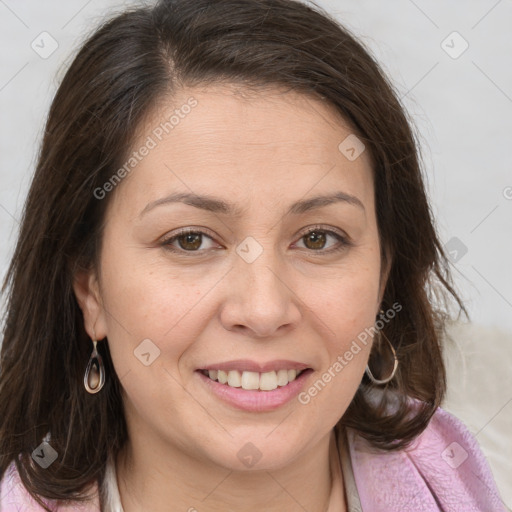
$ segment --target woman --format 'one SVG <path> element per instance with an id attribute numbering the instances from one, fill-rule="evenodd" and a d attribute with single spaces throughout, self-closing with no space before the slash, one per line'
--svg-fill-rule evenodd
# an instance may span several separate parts
<path id="1" fill-rule="evenodd" d="M 71 65 L 53 101 L 14 256 L 5 283 L 9 299 L 0 370 L 0 503 L 3 510 L 104 510 L 273 511 L 505 510 L 486 461 L 466 426 L 439 407 L 446 391 L 441 349 L 450 296 L 466 312 L 452 285 L 447 263 L 429 211 L 414 136 L 391 85 L 363 46 L 324 12 L 291 0 L 162 0 L 156 6 L 129 10 L 101 26 L 85 43 Z"/>

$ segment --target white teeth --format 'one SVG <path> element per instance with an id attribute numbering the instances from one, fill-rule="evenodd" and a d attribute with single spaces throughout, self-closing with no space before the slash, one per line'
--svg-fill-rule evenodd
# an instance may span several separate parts
<path id="1" fill-rule="evenodd" d="M 282 368 L 281 370 L 261 373 L 249 371 L 245 371 L 241 372 L 237 370 L 231 370 L 227 371 L 219 370 L 204 370 L 203 373 L 213 380 L 217 380 L 220 384 L 226 384 L 231 387 L 240 388 L 247 390 L 254 390 L 271 391 L 279 387 L 285 386 L 290 382 L 294 381 L 301 372 L 294 369 L 287 370 Z"/>
<path id="2" fill-rule="evenodd" d="M 248 390 L 257 390 L 260 385 L 260 378 L 259 373 L 255 372 L 243 371 L 241 379 L 241 388 Z"/>
<path id="3" fill-rule="evenodd" d="M 272 372 L 266 372 L 261 374 L 260 381 L 260 389 L 263 390 L 273 390 L 277 388 L 277 376 L 275 371 L 270 371 Z"/>
<path id="4" fill-rule="evenodd" d="M 288 375 L 288 381 L 290 382 L 296 379 L 297 373 L 298 372 L 294 369 L 292 369 L 287 371 Z"/>
<path id="5" fill-rule="evenodd" d="M 289 383 L 288 375 L 288 371 L 284 369 L 282 370 L 278 370 L 277 375 L 277 385 L 279 386 L 283 386 Z"/>
<path id="6" fill-rule="evenodd" d="M 241 376 L 239 371 L 235 370 L 232 370 L 228 372 L 228 380 L 227 382 L 229 386 L 234 387 L 241 387 Z"/>

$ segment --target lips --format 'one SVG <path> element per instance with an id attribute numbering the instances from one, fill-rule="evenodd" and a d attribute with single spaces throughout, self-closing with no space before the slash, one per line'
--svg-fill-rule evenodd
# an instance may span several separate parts
<path id="1" fill-rule="evenodd" d="M 246 370 L 242 371 L 235 369 L 229 370 L 199 369 L 194 372 L 198 377 L 198 381 L 210 395 L 224 403 L 235 408 L 250 412 L 269 412 L 291 402 L 306 386 L 310 376 L 313 372 L 312 368 L 307 367 L 301 370 L 290 369 L 290 376 L 296 375 L 293 380 L 288 380 L 288 369 L 284 368 L 267 372 L 250 372 Z M 219 374 L 221 381 L 225 378 L 231 379 L 231 384 L 219 382 Z M 277 385 L 273 378 L 280 379 L 281 385 Z M 286 372 L 287 384 L 284 383 L 284 372 Z M 209 377 L 212 371 L 212 377 L 217 376 L 217 381 Z M 247 375 L 243 377 L 244 373 L 256 375 Z M 242 388 L 242 380 L 246 387 Z M 257 381 L 258 388 L 254 389 Z M 264 374 L 275 374 L 275 378 L 271 375 Z M 241 379 L 238 383 L 236 379 Z M 253 389 L 245 389 L 248 387 Z"/>
<path id="2" fill-rule="evenodd" d="M 257 362 L 252 360 L 240 359 L 207 365 L 197 370 L 203 375 L 218 385 L 220 384 L 224 387 L 232 388 L 249 391 L 261 391 L 270 392 L 286 386 L 293 382 L 305 371 L 311 368 L 306 364 L 300 362 L 289 360 L 276 360 L 265 362 Z"/>

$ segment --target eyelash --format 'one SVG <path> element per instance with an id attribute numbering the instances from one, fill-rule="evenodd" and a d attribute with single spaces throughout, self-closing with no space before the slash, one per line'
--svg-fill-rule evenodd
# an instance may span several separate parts
<path id="1" fill-rule="evenodd" d="M 182 255 L 187 255 L 202 256 L 209 249 L 203 250 L 189 251 L 179 248 L 173 247 L 171 244 L 180 237 L 191 234 L 196 235 L 203 235 L 213 240 L 213 237 L 206 232 L 201 230 L 195 230 L 191 228 L 184 228 L 177 233 L 161 241 L 161 245 L 167 250 Z M 338 247 L 327 249 L 318 249 L 320 250 L 309 249 L 310 252 L 320 254 L 330 254 L 339 252 L 353 245 L 349 239 L 335 231 L 323 228 L 320 226 L 314 226 L 310 228 L 299 237 L 300 240 L 313 232 L 319 232 L 331 235 L 337 239 L 339 243 Z"/>

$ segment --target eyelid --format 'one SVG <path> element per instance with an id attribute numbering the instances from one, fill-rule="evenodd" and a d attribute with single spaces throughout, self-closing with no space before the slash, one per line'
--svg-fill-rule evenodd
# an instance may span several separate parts
<path id="1" fill-rule="evenodd" d="M 317 253 L 318 255 L 327 254 L 348 247 L 353 246 L 353 243 L 348 235 L 344 232 L 336 228 L 319 225 L 314 225 L 303 228 L 300 232 L 296 243 L 311 232 L 317 231 L 321 231 L 338 239 L 339 245 L 333 248 L 314 250 L 304 249 L 313 254 Z M 178 248 L 171 247 L 171 243 L 181 236 L 188 234 L 199 234 L 207 237 L 216 242 L 214 234 L 206 228 L 200 227 L 189 226 L 184 228 L 180 228 L 168 236 L 166 235 L 161 239 L 160 244 L 172 252 L 180 254 L 202 255 L 214 249 L 208 249 L 193 251 L 188 251 Z"/>
<path id="2" fill-rule="evenodd" d="M 300 232 L 300 237 L 304 236 L 315 230 L 322 231 L 328 233 L 336 234 L 348 242 L 350 239 L 348 235 L 345 232 L 333 227 L 321 225 L 311 225 L 313 226 L 308 226 L 304 228 Z"/>
<path id="3" fill-rule="evenodd" d="M 338 244 L 334 247 L 328 249 L 312 250 L 304 249 L 314 255 L 325 255 L 338 252 L 344 249 L 355 246 L 352 240 L 345 232 L 333 227 L 329 227 L 321 225 L 314 225 L 306 227 L 302 230 L 298 240 L 299 241 L 305 236 L 314 231 L 320 231 L 333 236 L 338 239 Z"/>
<path id="4" fill-rule="evenodd" d="M 190 253 L 200 254 L 206 252 L 206 250 L 196 251 L 186 251 L 182 249 L 174 248 L 170 245 L 173 241 L 181 236 L 188 234 L 199 234 L 207 237 L 216 242 L 215 238 L 216 236 L 215 234 L 206 228 L 193 226 L 189 226 L 184 228 L 180 228 L 170 234 L 163 236 L 160 241 L 159 244 L 163 246 L 171 247 L 170 251 L 171 250 L 175 249 L 175 251 L 183 254 Z"/>
<path id="5" fill-rule="evenodd" d="M 191 233 L 194 234 L 204 234 L 212 238 L 216 236 L 213 232 L 204 227 L 188 226 L 189 227 L 179 228 L 177 230 L 172 232 L 172 236 L 167 237 L 167 239 L 174 238 L 182 235 Z"/>

